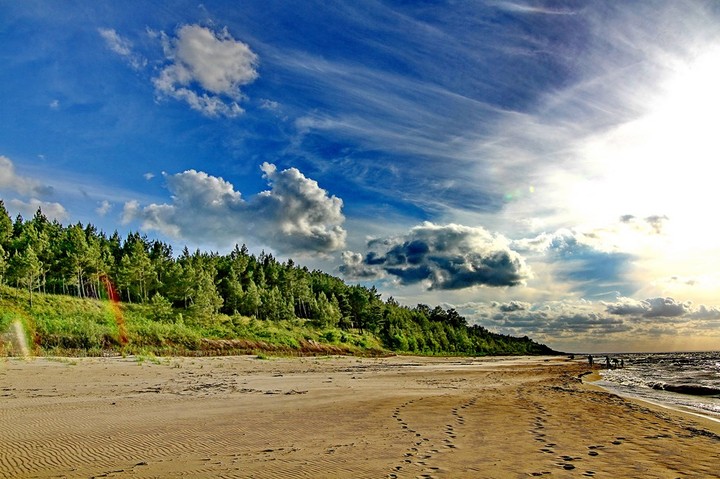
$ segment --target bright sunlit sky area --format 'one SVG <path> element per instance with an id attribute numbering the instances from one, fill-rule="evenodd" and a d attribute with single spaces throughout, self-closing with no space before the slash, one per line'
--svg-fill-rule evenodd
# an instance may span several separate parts
<path id="1" fill-rule="evenodd" d="M 559 350 L 585 352 L 703 350 L 720 349 L 720 227 L 714 216 L 720 177 L 720 1 L 356 1 L 60 2 L 0 1 L 0 196 L 11 216 L 31 217 L 37 209 L 63 223 L 91 223 L 107 233 L 137 231 L 170 243 L 178 254 L 183 247 L 228 253 L 236 243 L 339 276 L 348 282 L 376 286 L 383 296 L 410 306 L 420 303 L 455 308 L 470 321 L 496 332 L 529 337 Z"/>

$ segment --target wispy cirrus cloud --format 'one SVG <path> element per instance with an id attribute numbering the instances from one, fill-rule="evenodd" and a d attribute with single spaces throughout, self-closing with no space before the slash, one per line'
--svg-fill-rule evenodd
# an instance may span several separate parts
<path id="1" fill-rule="evenodd" d="M 494 3 L 492 4 L 502 9 L 513 13 L 530 14 L 555 15 L 572 15 L 577 14 L 575 10 L 568 8 L 548 8 L 536 5 L 537 4 L 528 4 L 520 2 L 515 2 L 503 1 Z"/>
<path id="2" fill-rule="evenodd" d="M 135 70 L 140 70 L 146 67 L 148 62 L 144 57 L 133 50 L 133 44 L 127 39 L 122 37 L 116 30 L 109 28 L 99 28 L 98 31 L 101 36 L 110 50 L 124 58 L 131 67 Z"/>

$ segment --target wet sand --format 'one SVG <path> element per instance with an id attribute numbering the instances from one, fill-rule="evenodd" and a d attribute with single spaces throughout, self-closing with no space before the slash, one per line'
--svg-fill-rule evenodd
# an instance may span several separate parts
<path id="1" fill-rule="evenodd" d="M 720 477 L 720 424 L 625 399 L 582 383 L 578 377 L 589 369 L 583 362 L 556 358 L 435 358 L 397 357 L 377 359 L 345 357 L 260 359 L 249 357 L 141 359 L 134 358 L 44 359 L 0 359 L 0 478 L 116 477 L 161 478 L 186 477 L 268 478 L 306 477 L 311 478 L 528 478 L 703 478 Z"/>

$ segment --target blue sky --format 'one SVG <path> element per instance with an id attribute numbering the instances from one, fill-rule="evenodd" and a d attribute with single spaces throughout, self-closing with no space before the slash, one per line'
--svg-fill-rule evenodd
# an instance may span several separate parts
<path id="1" fill-rule="evenodd" d="M 714 349 L 720 348 L 720 254 L 712 213 L 716 198 L 720 144 L 716 129 L 720 104 L 720 6 L 715 1 L 642 1 L 638 2 L 405 1 L 319 2 L 0 2 L 0 196 L 12 214 L 32 215 L 37 208 L 64 223 L 89 222 L 108 232 L 140 231 L 173 244 L 225 252 L 238 243 L 366 284 L 407 304 L 446 304 L 493 331 L 530 336 L 562 350 L 596 351 Z"/>

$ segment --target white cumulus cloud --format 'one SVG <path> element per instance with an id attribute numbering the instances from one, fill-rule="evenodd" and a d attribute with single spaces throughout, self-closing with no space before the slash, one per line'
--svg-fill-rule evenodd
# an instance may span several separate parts
<path id="1" fill-rule="evenodd" d="M 244 110 L 237 104 L 244 96 L 239 88 L 254 81 L 258 76 L 257 68 L 258 57 L 247 44 L 234 39 L 226 29 L 217 32 L 198 25 L 184 25 L 177 30 L 177 36 L 170 38 L 166 34 L 162 34 L 167 64 L 153 80 L 157 92 L 162 96 L 167 96 L 186 102 L 191 108 L 211 117 L 223 116 L 232 117 L 240 115 Z"/>
<path id="2" fill-rule="evenodd" d="M 99 216 L 104 217 L 112 208 L 112 206 L 110 202 L 106 200 L 102 200 L 99 204 L 95 211 Z"/>
<path id="3" fill-rule="evenodd" d="M 53 192 L 53 188 L 47 185 L 45 185 L 34 179 L 17 174 L 13 162 L 7 157 L 0 155 L 0 189 L 6 189 L 22 195 L 50 196 Z"/>
<path id="4" fill-rule="evenodd" d="M 176 237 L 224 245 L 251 239 L 267 244 L 281 252 L 313 252 L 324 253 L 340 249 L 345 246 L 346 232 L 342 226 L 345 219 L 342 213 L 343 200 L 330 195 L 313 180 L 306 177 L 294 167 L 279 172 L 273 164 L 263 163 L 262 170 L 270 188 L 245 201 L 230 182 L 201 171 L 190 170 L 172 175 L 165 175 L 167 186 L 172 195 L 172 203 L 141 205 L 137 201 L 126 202 L 123 214 L 123 222 L 139 220 L 144 230 L 155 230 Z"/>
<path id="5" fill-rule="evenodd" d="M 694 312 L 690 302 L 679 302 L 672 298 L 666 297 L 661 297 L 651 298 L 640 301 L 630 298 L 620 297 L 616 303 L 606 303 L 606 311 L 615 315 L 629 315 L 640 316 L 648 318 L 669 317 L 678 317 L 690 314 Z M 706 307 L 702 306 L 704 313 L 710 311 Z"/>
<path id="6" fill-rule="evenodd" d="M 56 220 L 59 222 L 66 220 L 69 216 L 67 211 L 60 203 L 43 201 L 33 198 L 28 201 L 24 201 L 17 199 L 10 200 L 8 204 L 12 210 L 16 211 L 24 217 L 22 218 L 32 218 L 39 208 L 47 218 L 51 220 Z"/>

